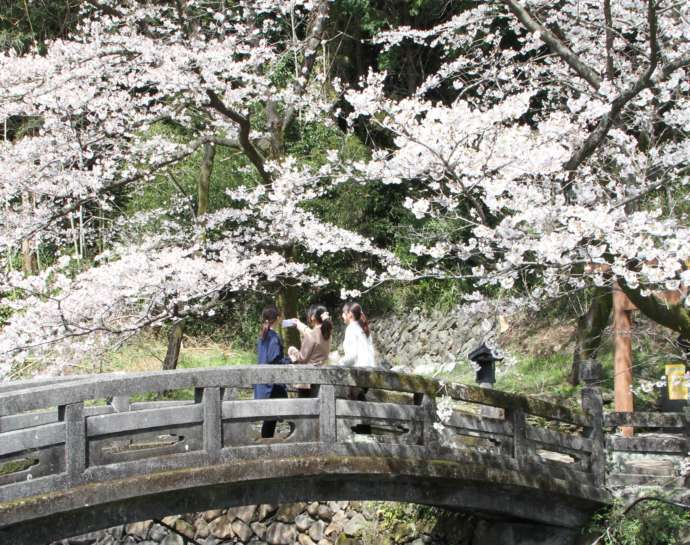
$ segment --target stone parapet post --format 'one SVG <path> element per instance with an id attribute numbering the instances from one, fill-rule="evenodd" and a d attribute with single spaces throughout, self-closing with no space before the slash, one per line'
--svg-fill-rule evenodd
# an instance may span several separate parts
<path id="1" fill-rule="evenodd" d="M 594 360 L 587 360 L 581 365 L 580 376 L 583 386 L 581 393 L 582 408 L 591 419 L 591 425 L 584 430 L 584 435 L 592 441 L 591 464 L 591 470 L 595 484 L 602 486 L 605 484 L 606 464 L 606 457 L 605 438 L 603 430 L 603 403 L 600 385 L 602 373 L 601 364 Z"/>

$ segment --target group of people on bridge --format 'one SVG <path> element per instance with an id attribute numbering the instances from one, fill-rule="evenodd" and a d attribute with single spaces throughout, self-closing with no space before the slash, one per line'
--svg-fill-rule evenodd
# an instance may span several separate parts
<path id="1" fill-rule="evenodd" d="M 321 366 L 331 363 L 337 365 L 361 368 L 377 368 L 370 325 L 359 303 L 349 302 L 343 305 L 341 317 L 346 326 L 343 344 L 343 356 L 331 351 L 331 343 L 334 326 L 333 321 L 326 307 L 319 304 L 311 305 L 308 310 L 306 324 L 295 318 L 282 321 L 284 327 L 296 327 L 301 337 L 300 348 L 290 346 L 285 354 L 282 340 L 275 328 L 281 316 L 279 309 L 274 306 L 264 307 L 261 318 L 262 322 L 260 335 L 257 344 L 257 361 L 258 365 L 303 364 Z M 283 384 L 255 384 L 254 389 L 254 399 L 288 398 L 287 386 Z M 314 386 L 307 384 L 295 385 L 299 397 L 310 397 L 317 395 Z M 274 436 L 277 421 L 264 421 L 261 433 L 262 438 L 269 438 Z M 347 397 L 363 400 L 367 390 L 352 388 Z"/>

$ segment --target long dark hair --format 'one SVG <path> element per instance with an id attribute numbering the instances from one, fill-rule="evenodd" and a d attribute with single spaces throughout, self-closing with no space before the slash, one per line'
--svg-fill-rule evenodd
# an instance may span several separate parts
<path id="1" fill-rule="evenodd" d="M 310 306 L 308 313 L 308 317 L 314 320 L 317 324 L 321 326 L 321 333 L 324 339 L 326 340 L 330 339 L 333 329 L 333 323 L 325 306 L 316 304 Z M 328 317 L 326 319 L 322 319 L 325 312 Z"/>
<path id="2" fill-rule="evenodd" d="M 367 337 L 370 337 L 370 332 L 369 323 L 364 312 L 359 304 L 355 302 L 347 302 L 343 307 L 343 312 L 351 312 L 355 320 L 360 326 Z"/>
<path id="3" fill-rule="evenodd" d="M 271 324 L 275 322 L 279 315 L 278 309 L 274 306 L 268 306 L 263 309 L 261 317 L 262 321 L 262 327 L 260 335 L 261 339 L 266 340 Z"/>

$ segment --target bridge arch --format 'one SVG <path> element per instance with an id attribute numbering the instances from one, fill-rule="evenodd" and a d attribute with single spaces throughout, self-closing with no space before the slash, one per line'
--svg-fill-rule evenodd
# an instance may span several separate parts
<path id="1" fill-rule="evenodd" d="M 0 477 L 0 541 L 19 545 L 49 541 L 129 521 L 153 518 L 168 514 L 259 503 L 284 503 L 309 500 L 381 500 L 414 502 L 570 528 L 582 526 L 610 497 L 599 485 L 591 415 L 523 397 L 461 385 L 442 386 L 436 381 L 384 372 L 298 366 L 192 370 L 136 375 L 89 377 L 18 385 L 0 392 L 0 464 L 23 456 L 37 459 L 35 466 Z M 265 382 L 320 384 L 318 398 L 263 401 L 237 399 L 236 390 Z M 293 422 L 288 436 L 267 442 L 251 436 L 251 423 L 271 417 Z M 196 397 L 194 401 L 132 403 L 126 396 L 192 387 Z M 394 400 L 363 402 L 338 398 L 337 387 L 358 386 L 389 392 Z M 441 390 L 462 406 L 455 408 L 442 431 L 436 429 L 435 399 Z M 576 431 L 568 434 L 531 425 L 526 415 L 568 423 Z M 483 405 L 503 412 L 501 417 L 482 418 L 476 408 Z M 569 464 L 538 455 L 545 450 L 571 459 Z M 356 432 L 359 425 L 373 426 L 378 432 L 363 434 Z M 112 398 L 109 405 L 87 405 L 85 401 Z"/>

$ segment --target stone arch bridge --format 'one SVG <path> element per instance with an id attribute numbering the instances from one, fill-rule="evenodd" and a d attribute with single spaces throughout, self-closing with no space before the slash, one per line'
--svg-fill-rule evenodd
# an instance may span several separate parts
<path id="1" fill-rule="evenodd" d="M 583 389 L 582 410 L 497 391 L 388 372 L 312 366 L 253 366 L 41 379 L 0 385 L 0 543 L 16 545 L 43 543 L 127 522 L 229 506 L 314 500 L 381 500 L 414 502 L 479 513 L 504 520 L 520 520 L 563 529 L 579 528 L 612 497 L 605 485 L 616 476 L 606 473 L 607 426 L 634 424 L 678 429 L 681 434 L 663 444 L 669 453 L 674 447 L 687 453 L 686 421 L 684 414 L 659 417 L 612 413 L 604 416 L 599 390 L 591 385 Z M 253 401 L 246 390 L 256 383 L 312 384 L 316 397 Z M 608 438 L 608 450 L 640 450 L 651 445 L 615 437 Z M 257 430 L 265 419 L 279 419 L 277 437 L 262 440 Z M 349 401 L 347 393 L 350 387 L 369 388 L 368 401 Z M 163 392 L 180 401 L 160 401 Z"/>

